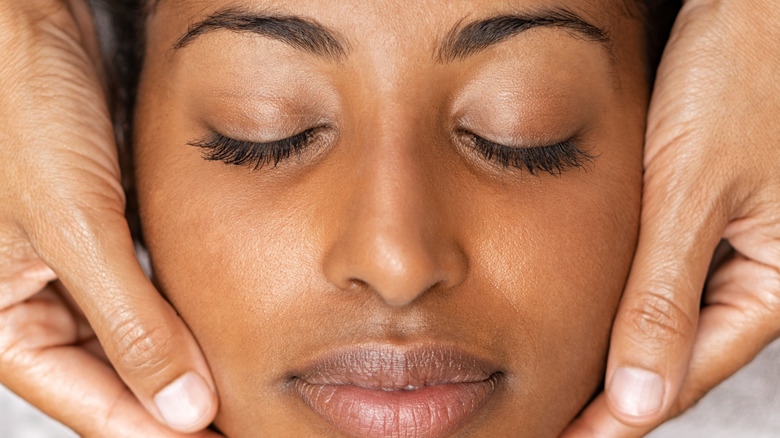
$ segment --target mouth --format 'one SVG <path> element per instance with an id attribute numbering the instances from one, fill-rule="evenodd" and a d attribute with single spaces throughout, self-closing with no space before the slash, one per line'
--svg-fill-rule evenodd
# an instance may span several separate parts
<path id="1" fill-rule="evenodd" d="M 321 359 L 297 373 L 291 379 L 292 386 L 311 409 L 348 435 L 371 438 L 380 437 L 432 438 L 444 435 L 462 426 L 483 407 L 499 385 L 503 375 L 496 366 L 487 361 L 454 349 L 432 347 L 405 349 L 393 346 L 370 346 L 335 353 Z"/>

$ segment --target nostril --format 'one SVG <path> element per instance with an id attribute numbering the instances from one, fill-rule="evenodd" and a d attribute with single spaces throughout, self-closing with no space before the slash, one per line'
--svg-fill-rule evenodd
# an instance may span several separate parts
<path id="1" fill-rule="evenodd" d="M 350 278 L 348 281 L 350 291 L 351 290 L 356 290 L 354 289 L 362 290 L 366 290 L 370 288 L 369 284 L 365 281 L 358 278 Z"/>

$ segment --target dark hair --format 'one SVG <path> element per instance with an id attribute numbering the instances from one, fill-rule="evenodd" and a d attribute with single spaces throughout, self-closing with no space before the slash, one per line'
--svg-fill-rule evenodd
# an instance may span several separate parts
<path id="1" fill-rule="evenodd" d="M 145 35 L 144 24 L 147 13 L 144 7 L 145 0 L 87 0 L 92 10 L 97 31 L 108 84 L 108 94 L 107 98 L 113 120 L 123 187 L 126 193 L 126 204 L 125 214 L 132 234 L 137 242 L 143 242 L 138 211 L 138 206 L 133 173 L 133 160 L 131 151 L 133 118 L 136 94 L 141 68 L 145 43 Z"/>
<path id="2" fill-rule="evenodd" d="M 682 0 L 643 0 L 638 2 L 638 6 L 640 17 L 644 24 L 646 32 L 646 47 L 648 76 L 651 84 L 655 77 L 655 73 L 659 63 L 674 22 L 677 15 L 682 6 Z"/>

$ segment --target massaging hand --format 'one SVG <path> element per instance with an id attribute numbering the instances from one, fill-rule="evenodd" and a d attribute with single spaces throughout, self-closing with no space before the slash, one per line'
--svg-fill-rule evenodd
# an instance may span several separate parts
<path id="1" fill-rule="evenodd" d="M 134 258 L 133 245 L 124 215 L 124 200 L 110 118 L 93 60 L 98 59 L 95 36 L 88 10 L 82 0 L 72 1 L 70 6 L 59 0 L 0 0 L 0 211 L 0 382 L 83 435 L 122 437 L 180 436 L 156 420 L 182 431 L 196 431 L 208 425 L 215 415 L 217 403 L 209 370 L 193 337 L 178 316 L 148 281 Z M 103 347 L 94 342 L 93 329 Z M 117 372 L 104 359 L 107 355 Z"/>
<path id="2" fill-rule="evenodd" d="M 756 354 L 780 333 L 780 8 L 775 0 L 728 1 L 724 0 L 688 0 L 679 16 L 659 70 L 649 116 L 645 161 L 645 188 L 638 249 L 612 335 L 605 390 L 567 431 L 566 437 L 637 437 L 691 406 L 710 389 L 753 359 Z M 726 239 L 735 251 L 710 275 L 702 298 L 702 292 L 713 252 L 721 239 Z"/>

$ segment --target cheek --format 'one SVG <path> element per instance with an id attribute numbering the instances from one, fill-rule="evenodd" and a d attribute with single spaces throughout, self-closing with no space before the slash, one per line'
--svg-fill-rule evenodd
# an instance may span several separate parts
<path id="1" fill-rule="evenodd" d="M 220 395 L 220 412 L 217 424 L 229 426 L 223 431 L 232 433 L 228 436 L 240 436 L 247 430 L 275 430 L 269 421 L 275 418 L 286 418 L 290 408 L 278 402 L 279 378 L 284 372 L 283 364 L 290 362 L 285 356 L 286 346 L 295 342 L 298 327 L 306 323 L 294 309 L 297 296 L 312 282 L 307 279 L 307 268 L 315 265 L 309 260 L 311 256 L 297 240 L 299 235 L 310 235 L 303 226 L 279 215 L 258 213 L 262 208 L 252 207 L 252 211 L 234 210 L 221 198 L 202 196 L 195 202 L 175 202 L 183 198 L 174 194 L 167 201 L 162 194 L 145 200 L 144 230 L 153 262 L 156 282 L 189 326 L 199 343 L 209 363 Z M 202 187 L 183 188 L 189 195 L 205 193 Z M 261 410 L 255 409 L 258 400 L 268 407 Z M 284 430 L 293 433 L 288 424 Z M 298 436 L 307 436 L 302 430 Z M 182 214 L 169 214 L 175 210 Z"/>
<path id="2" fill-rule="evenodd" d="M 183 175 L 173 169 L 177 166 L 165 166 L 165 177 L 153 178 L 156 188 L 152 189 L 146 184 L 139 184 L 140 197 L 144 235 L 152 258 L 156 281 L 188 323 L 212 362 L 226 360 L 236 362 L 250 356 L 246 354 L 246 343 L 265 346 L 278 346 L 290 341 L 277 336 L 282 324 L 292 324 L 297 316 L 288 308 L 296 302 L 295 297 L 306 292 L 316 281 L 316 252 L 311 237 L 317 234 L 308 220 L 309 212 L 301 209 L 261 187 L 248 187 L 228 181 L 215 188 L 214 180 L 204 176 L 204 166 Z M 235 365 L 229 365 L 218 369 L 232 369 Z M 188 177 L 198 173 L 198 178 Z"/>
<path id="3" fill-rule="evenodd" d="M 144 239 L 152 258 L 156 283 L 187 323 L 201 346 L 212 370 L 220 394 L 239 395 L 221 399 L 221 417 L 226 412 L 240 415 L 243 401 L 240 395 L 251 393 L 253 399 L 267 399 L 262 392 L 270 387 L 252 379 L 256 376 L 278 376 L 277 370 L 284 362 L 285 346 L 295 338 L 284 328 L 301 323 L 299 315 L 292 311 L 296 295 L 306 290 L 310 269 L 317 265 L 312 261 L 311 244 L 302 238 L 314 235 L 308 228 L 306 212 L 288 198 L 278 195 L 274 188 L 254 183 L 245 169 L 232 168 L 216 163 L 204 163 L 182 134 L 194 131 L 177 120 L 140 107 L 138 113 L 135 152 L 137 187 Z M 270 418 L 283 416 L 272 402 L 263 412 Z M 231 420 L 229 424 L 243 425 L 247 421 Z M 256 420 L 252 425 L 263 426 Z"/>
<path id="4" fill-rule="evenodd" d="M 508 326 L 526 332 L 514 357 L 519 368 L 530 358 L 534 365 L 526 368 L 516 383 L 515 394 L 525 394 L 512 404 L 548 420 L 538 425 L 552 436 L 578 412 L 596 389 L 603 375 L 610 328 L 629 271 L 638 231 L 641 187 L 641 148 L 613 161 L 603 159 L 587 173 L 575 171 L 557 181 L 553 179 L 543 182 L 527 181 L 525 188 L 496 195 L 484 194 L 479 201 L 469 203 L 482 206 L 469 215 L 474 224 L 471 253 L 486 277 L 485 283 L 499 287 L 507 304 Z"/>

